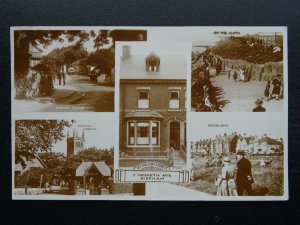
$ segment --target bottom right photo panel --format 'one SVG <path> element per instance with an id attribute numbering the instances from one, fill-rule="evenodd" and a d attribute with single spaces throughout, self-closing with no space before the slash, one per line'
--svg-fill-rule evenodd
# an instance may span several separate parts
<path id="1" fill-rule="evenodd" d="M 225 115 L 215 114 L 211 114 L 205 117 L 203 114 L 191 113 L 189 134 L 191 163 L 192 165 L 191 182 L 184 185 L 188 188 L 213 196 L 222 198 L 226 197 L 231 198 L 251 198 L 261 196 L 265 199 L 269 197 L 282 199 L 286 198 L 288 189 L 287 186 L 287 126 L 281 113 L 276 113 L 255 115 L 247 113 L 236 117 L 232 114 Z"/>

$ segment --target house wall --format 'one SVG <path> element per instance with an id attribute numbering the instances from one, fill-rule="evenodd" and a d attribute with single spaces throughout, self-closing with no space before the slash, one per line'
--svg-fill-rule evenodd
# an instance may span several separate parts
<path id="1" fill-rule="evenodd" d="M 176 81 L 157 81 L 125 82 L 125 83 L 121 81 L 120 86 L 120 146 L 121 151 L 127 148 L 127 127 L 125 119 L 125 115 L 130 112 L 134 110 L 138 110 L 138 90 L 144 88 L 148 88 L 150 93 L 149 100 L 149 107 L 148 111 L 155 111 L 163 116 L 163 118 L 160 122 L 160 150 L 164 151 L 168 149 L 170 144 L 169 140 L 170 132 L 169 126 L 172 121 L 176 121 L 180 122 L 180 134 L 181 144 L 184 144 L 184 126 L 186 121 L 185 98 L 186 83 L 184 80 Z M 178 88 L 180 91 L 180 109 L 176 110 L 169 110 L 169 92 L 170 88 Z"/>

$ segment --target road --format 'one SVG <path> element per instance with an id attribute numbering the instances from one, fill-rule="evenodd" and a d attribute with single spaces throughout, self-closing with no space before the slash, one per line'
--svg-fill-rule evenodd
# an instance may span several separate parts
<path id="1" fill-rule="evenodd" d="M 114 112 L 114 87 L 109 86 L 105 86 L 90 82 L 88 77 L 79 75 L 66 76 L 66 85 L 59 85 L 57 79 L 54 84 L 54 89 L 52 95 L 48 97 L 37 97 L 19 100 L 15 100 L 13 106 L 13 110 L 20 112 L 26 111 L 33 112 L 85 112 L 89 111 L 102 112 Z"/>

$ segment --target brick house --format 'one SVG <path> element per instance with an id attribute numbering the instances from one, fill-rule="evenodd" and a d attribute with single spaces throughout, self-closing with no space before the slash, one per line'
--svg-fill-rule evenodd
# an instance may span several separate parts
<path id="1" fill-rule="evenodd" d="M 147 157 L 157 155 L 165 156 L 172 146 L 175 150 L 181 150 L 185 155 L 186 147 L 186 88 L 187 66 L 187 57 L 183 55 L 159 55 L 154 52 L 143 55 L 132 55 L 130 46 L 123 46 L 123 54 L 121 58 L 120 79 L 120 141 L 120 152 L 124 153 L 128 156 L 143 156 Z"/>

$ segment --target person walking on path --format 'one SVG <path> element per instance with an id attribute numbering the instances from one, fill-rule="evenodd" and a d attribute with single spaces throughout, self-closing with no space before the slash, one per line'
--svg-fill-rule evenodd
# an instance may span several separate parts
<path id="1" fill-rule="evenodd" d="M 244 157 L 244 152 L 243 150 L 239 150 L 237 153 L 237 174 L 236 178 L 237 192 L 239 196 L 243 196 L 245 189 L 246 191 L 248 196 L 251 196 L 252 194 L 252 183 L 254 183 L 252 175 L 251 168 L 252 166 L 250 161 Z"/>
<path id="2" fill-rule="evenodd" d="M 238 75 L 237 70 L 236 72 L 236 68 L 233 73 L 233 78 L 235 82 L 236 82 Z"/>

